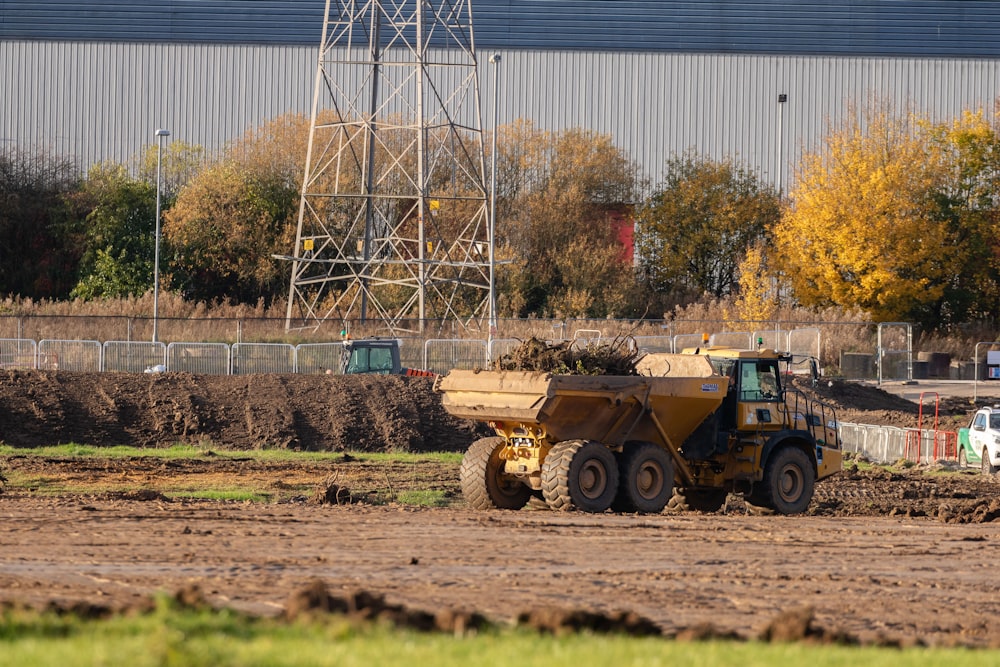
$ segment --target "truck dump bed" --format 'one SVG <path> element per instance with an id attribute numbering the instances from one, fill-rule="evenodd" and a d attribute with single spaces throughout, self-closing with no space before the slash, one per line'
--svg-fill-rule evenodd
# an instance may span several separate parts
<path id="1" fill-rule="evenodd" d="M 437 381 L 436 389 L 442 393 L 442 405 L 451 415 L 476 421 L 512 423 L 541 427 L 553 441 L 590 439 L 613 443 L 619 434 L 659 441 L 664 435 L 678 445 L 710 414 L 720 405 L 727 389 L 727 378 L 713 374 L 707 360 L 691 362 L 698 357 L 687 356 L 684 362 L 685 377 L 555 375 L 543 372 L 454 370 Z M 655 420 L 643 419 L 645 407 L 655 416 Z"/>

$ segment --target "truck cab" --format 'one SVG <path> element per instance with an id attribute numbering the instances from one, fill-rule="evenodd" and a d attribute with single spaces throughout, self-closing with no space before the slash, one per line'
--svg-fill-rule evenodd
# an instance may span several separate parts
<path id="1" fill-rule="evenodd" d="M 793 359 L 790 355 L 767 349 L 749 350 L 730 348 L 709 348 L 693 352 L 707 355 L 715 373 L 729 377 L 728 392 L 717 413 L 718 432 L 715 439 L 716 449 L 712 452 L 692 452 L 687 441 L 685 454 L 697 459 L 726 454 L 734 448 L 748 448 L 751 442 L 755 443 L 765 461 L 770 449 L 783 439 L 795 439 L 815 443 L 814 461 L 818 480 L 841 470 L 842 454 L 834 409 L 817 401 L 810 401 L 800 392 L 785 387 L 782 381 L 790 376 Z M 704 437 L 692 438 L 692 443 L 707 442 Z"/>
<path id="2" fill-rule="evenodd" d="M 344 349 L 342 354 L 341 369 L 342 374 L 364 374 L 397 375 L 402 373 L 399 341 L 395 339 L 372 338 L 355 340 L 348 339 L 343 342 Z"/>
<path id="3" fill-rule="evenodd" d="M 979 464 L 984 474 L 993 475 L 1000 469 L 1000 406 L 980 408 L 974 415 L 968 427 L 959 430 L 959 461 L 961 465 L 974 464 Z"/>
<path id="4" fill-rule="evenodd" d="M 436 372 L 402 367 L 400 351 L 400 340 L 393 338 L 367 338 L 354 340 L 349 338 L 343 341 L 343 349 L 340 370 L 341 374 L 357 374 L 402 375 L 414 377 L 436 377 Z"/>

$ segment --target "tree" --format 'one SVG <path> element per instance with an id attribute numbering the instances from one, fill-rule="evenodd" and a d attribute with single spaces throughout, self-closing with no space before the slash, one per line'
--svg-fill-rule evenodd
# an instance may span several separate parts
<path id="1" fill-rule="evenodd" d="M 946 173 L 941 153 L 921 136 L 919 120 L 912 116 L 893 116 L 887 107 L 875 105 L 864 114 L 856 115 L 828 135 L 823 152 L 804 154 L 794 189 L 789 193 L 791 204 L 774 230 L 776 259 L 795 296 L 802 305 L 859 307 L 876 321 L 925 320 L 928 306 L 939 302 L 956 265 L 955 243 L 943 218 L 935 194 L 943 189 Z"/>
<path id="2" fill-rule="evenodd" d="M 208 301 L 218 300 L 252 303 L 262 299 L 269 303 L 287 288 L 286 273 L 271 255 L 287 252 L 294 242 L 294 228 L 290 223 L 296 210 L 297 192 L 280 183 L 248 173 L 235 164 L 224 162 L 203 171 L 180 193 L 174 206 L 167 214 L 163 231 L 172 248 L 172 286 L 181 290 L 190 298 Z"/>
<path id="3" fill-rule="evenodd" d="M 637 168 L 611 140 L 609 136 L 578 130 L 550 133 L 537 130 L 528 123 L 520 122 L 501 128 L 497 159 L 497 225 L 498 257 L 513 264 L 501 264 L 499 283 L 502 308 L 512 315 L 602 316 L 631 314 L 636 310 L 633 270 L 623 247 L 616 237 L 615 218 L 630 212 L 638 180 Z"/>
<path id="4" fill-rule="evenodd" d="M 285 296 L 291 264 L 273 259 L 274 254 L 289 255 L 294 243 L 295 224 L 310 121 L 299 115 L 287 114 L 247 133 L 244 137 L 230 145 L 217 163 L 199 172 L 179 193 L 175 204 L 165 216 L 163 232 L 173 257 L 171 264 L 171 284 L 189 297 L 205 301 L 217 300 L 253 303 L 261 299 L 268 303 Z"/>
<path id="5" fill-rule="evenodd" d="M 738 292 L 740 264 L 749 249 L 766 237 L 768 227 L 777 221 L 780 214 L 779 199 L 773 188 L 760 182 L 756 176 L 728 159 L 718 161 L 688 152 L 668 159 L 665 180 L 642 207 L 637 216 L 637 247 L 645 279 L 654 290 L 671 295 L 679 301 L 692 300 L 706 294 L 717 298 Z"/>
<path id="6" fill-rule="evenodd" d="M 735 299 L 736 319 L 742 322 L 749 322 L 759 326 L 772 319 L 777 311 L 779 303 L 776 285 L 768 268 L 766 245 L 762 239 L 749 248 L 738 268 L 739 290 Z"/>
<path id="7" fill-rule="evenodd" d="M 948 170 L 945 185 L 934 195 L 954 243 L 954 254 L 961 259 L 953 264 L 953 272 L 945 284 L 940 302 L 928 304 L 926 320 L 936 316 L 940 328 L 972 319 L 994 320 L 1000 310 L 1000 216 L 1000 135 L 981 110 L 976 112 L 965 111 L 958 119 L 930 126 L 927 133 L 935 148 L 942 152 Z"/>
<path id="8" fill-rule="evenodd" d="M 90 203 L 79 192 L 79 172 L 71 161 L 41 153 L 31 153 L 13 150 L 0 155 L 0 293 L 36 298 L 65 298 L 75 283 L 80 255 L 82 222 Z"/>
<path id="9" fill-rule="evenodd" d="M 141 295 L 152 286 L 155 239 L 155 185 L 130 177 L 123 166 L 115 164 L 104 164 L 92 167 L 83 188 L 93 202 L 93 208 L 87 216 L 79 281 L 71 292 L 71 297 L 84 299 L 111 298 Z"/>

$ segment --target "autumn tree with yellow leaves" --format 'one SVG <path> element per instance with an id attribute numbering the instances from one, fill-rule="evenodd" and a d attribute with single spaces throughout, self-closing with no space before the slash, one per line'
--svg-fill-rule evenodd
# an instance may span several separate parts
<path id="1" fill-rule="evenodd" d="M 1000 294 L 1000 245 L 997 240 L 1000 147 L 996 130 L 981 113 L 967 113 L 954 121 L 936 124 L 911 114 L 895 114 L 885 105 L 874 105 L 830 133 L 823 151 L 804 155 L 786 213 L 772 231 L 778 269 L 801 305 L 857 307 L 867 312 L 874 321 L 912 321 L 936 330 L 995 312 Z"/>
<path id="2" fill-rule="evenodd" d="M 924 138 L 920 123 L 913 116 L 894 117 L 887 108 L 880 107 L 852 117 L 827 137 L 824 151 L 804 155 L 794 188 L 789 193 L 790 204 L 780 222 L 772 229 L 778 266 L 800 304 L 819 307 L 834 305 L 861 308 L 877 321 L 906 321 L 929 306 L 940 301 L 958 262 L 954 236 L 942 216 L 936 195 L 946 183 L 947 171 L 941 150 Z"/>
<path id="3" fill-rule="evenodd" d="M 928 127 L 928 138 L 944 156 L 948 169 L 948 177 L 944 188 L 937 193 L 938 206 L 952 236 L 959 259 L 947 284 L 938 312 L 941 322 L 946 326 L 955 323 L 995 319 L 1000 311 L 1000 135 L 995 124 L 981 111 L 965 111 L 959 118 Z"/>

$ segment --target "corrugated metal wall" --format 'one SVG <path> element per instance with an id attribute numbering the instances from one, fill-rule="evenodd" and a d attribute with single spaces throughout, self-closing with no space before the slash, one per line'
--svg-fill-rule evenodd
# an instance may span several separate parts
<path id="1" fill-rule="evenodd" d="M 1000 2 L 985 0 L 746 0 L 472 0 L 478 47 L 511 50 L 617 50 L 769 54 L 999 57 L 1000 53 Z M 69 40 L 241 43 L 315 45 L 320 39 L 325 0 L 90 0 L 85 2 L 0 0 L 0 40 Z"/>
<path id="2" fill-rule="evenodd" d="M 777 185 L 779 164 L 785 166 L 781 182 L 786 186 L 801 148 L 818 146 L 829 122 L 843 118 L 850 102 L 861 103 L 873 95 L 938 119 L 952 118 L 968 107 L 991 110 L 1000 93 L 1000 60 L 809 57 L 537 50 L 505 52 L 499 67 L 500 124 L 523 118 L 544 129 L 587 128 L 610 135 L 657 182 L 666 156 L 689 148 L 716 158 L 734 156 Z M 0 43 L 0 147 L 35 146 L 77 158 L 83 167 L 105 159 L 126 162 L 152 143 L 156 127 L 169 127 L 173 139 L 217 149 L 248 130 L 286 112 L 309 113 L 315 72 L 316 48 L 295 46 L 8 41 Z M 484 123 L 492 124 L 493 68 L 486 52 L 480 54 Z M 779 92 L 789 96 L 782 109 L 782 136 L 778 138 Z"/>

